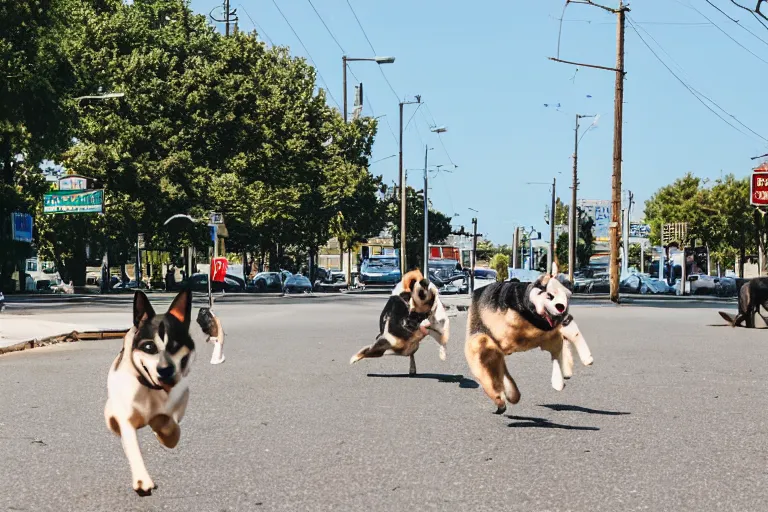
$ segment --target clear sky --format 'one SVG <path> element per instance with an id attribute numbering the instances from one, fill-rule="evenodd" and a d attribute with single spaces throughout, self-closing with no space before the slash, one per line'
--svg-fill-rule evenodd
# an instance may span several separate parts
<path id="1" fill-rule="evenodd" d="M 430 193 L 434 206 L 448 215 L 457 214 L 453 225 L 470 227 L 471 208 L 478 210 L 478 230 L 496 243 L 510 243 L 515 225 L 533 226 L 548 234 L 543 218 L 551 188 L 526 182 L 549 182 L 556 176 L 558 196 L 570 202 L 574 114 L 601 114 L 598 124 L 582 140 L 579 153 L 580 199 L 610 199 L 612 160 L 614 73 L 551 62 L 546 58 L 557 54 L 558 32 L 564 0 L 462 1 L 349 0 L 377 54 L 397 57 L 394 64 L 381 66 L 394 89 L 393 93 L 374 62 L 350 63 L 354 73 L 364 84 L 366 114 L 382 117 L 372 161 L 397 154 L 398 99 L 420 94 L 425 102 L 404 132 L 404 163 L 410 184 L 422 187 L 425 143 L 432 147 L 428 163 L 455 170 L 431 178 Z M 711 0 L 756 35 L 751 34 L 702 0 L 640 0 L 631 3 L 629 17 L 650 46 L 689 86 L 708 97 L 729 113 L 721 115 L 746 134 L 739 133 L 710 111 L 656 59 L 628 23 L 626 39 L 623 188 L 635 193 L 637 218 L 651 193 L 689 171 L 709 180 L 727 173 L 745 177 L 755 163 L 750 157 L 768 152 L 768 127 L 765 92 L 768 88 L 768 30 L 728 0 Z M 313 4 L 349 57 L 370 57 L 374 55 L 346 0 L 277 0 L 277 4 L 302 40 L 337 103 L 342 101 L 342 52 L 313 10 Z M 616 30 L 615 16 L 596 8 L 571 4 L 565 13 L 560 46 L 561 59 L 615 66 Z M 264 30 L 257 30 L 268 44 L 289 46 L 293 55 L 308 56 L 272 0 L 231 0 L 239 15 L 241 31 L 255 29 L 250 18 Z M 390 183 L 397 180 L 397 157 L 374 163 L 370 170 Z M 194 11 L 221 15 L 221 0 L 191 0 Z M 428 130 L 434 123 L 449 130 L 439 138 Z M 349 74 L 350 112 L 356 80 Z M 406 106 L 405 124 L 410 120 L 416 106 Z M 615 8 L 618 0 L 603 0 Z M 729 114 L 758 134 L 752 133 Z"/>

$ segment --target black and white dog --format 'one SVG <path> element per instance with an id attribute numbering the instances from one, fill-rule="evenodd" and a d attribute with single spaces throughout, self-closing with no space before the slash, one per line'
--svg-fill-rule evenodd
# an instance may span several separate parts
<path id="1" fill-rule="evenodd" d="M 446 360 L 446 347 L 449 336 L 449 320 L 439 297 L 437 287 L 426 279 L 419 270 L 412 270 L 406 274 L 393 291 L 380 316 L 379 325 L 379 333 L 374 344 L 362 348 L 350 360 L 351 365 L 365 358 L 376 358 L 388 354 L 406 356 L 410 358 L 409 375 L 416 375 L 416 370 L 414 354 L 418 350 L 420 342 L 430 334 L 440 345 L 440 360 Z"/>
<path id="2" fill-rule="evenodd" d="M 167 313 L 156 315 L 146 295 L 140 291 L 135 293 L 133 308 L 133 326 L 125 336 L 122 349 L 110 368 L 107 381 L 108 397 L 104 412 L 107 427 L 120 438 L 131 469 L 133 489 L 141 496 L 149 495 L 156 487 L 145 466 L 138 442 L 137 430 L 149 425 L 162 445 L 172 449 L 176 446 L 181 434 L 179 423 L 184 416 L 189 396 L 189 390 L 185 381 L 195 349 L 195 345 L 189 331 L 192 305 L 192 293 L 188 289 L 177 294 Z"/>
<path id="3" fill-rule="evenodd" d="M 520 402 L 520 392 L 505 363 L 505 357 L 515 352 L 527 351 L 537 347 L 550 353 L 553 361 L 551 382 L 554 389 L 559 391 L 564 388 L 564 379 L 571 376 L 573 363 L 566 341 L 574 344 L 583 364 L 590 365 L 593 361 L 590 351 L 577 325 L 569 313 L 569 301 L 572 293 L 557 277 L 557 268 L 554 264 L 552 274 L 543 276 L 531 283 L 509 282 L 497 282 L 476 290 L 473 294 L 469 311 L 465 355 L 472 373 L 478 380 L 486 393 L 496 404 L 498 414 L 505 411 L 507 401 L 513 404 Z"/>

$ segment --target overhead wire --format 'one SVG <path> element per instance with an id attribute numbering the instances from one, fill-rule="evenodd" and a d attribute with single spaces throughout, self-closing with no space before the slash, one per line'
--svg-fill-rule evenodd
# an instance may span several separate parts
<path id="1" fill-rule="evenodd" d="M 371 42 L 356 13 L 349 0 L 345 0 L 356 21 L 374 55 L 377 55 L 377 53 Z M 379 64 L 378 68 L 384 79 L 387 84 L 395 97 L 396 97 L 399 103 L 400 97 L 397 93 L 383 70 Z"/>
<path id="2" fill-rule="evenodd" d="M 315 62 L 306 46 L 288 19 L 280 8 L 276 0 L 272 0 L 272 2 L 299 42 L 303 48 L 316 71 L 319 78 L 325 86 L 327 94 L 337 107 L 341 110 L 341 106 L 340 105 L 333 95 L 327 83 L 320 72 L 318 67 Z"/>
<path id="3" fill-rule="evenodd" d="M 765 64 L 768 64 L 768 61 L 764 59 L 748 48 L 737 40 L 726 31 L 718 25 L 693 5 L 689 5 L 688 7 L 696 12 L 704 18 L 727 37 L 737 45 Z"/>
<path id="4" fill-rule="evenodd" d="M 275 46 L 272 40 L 268 34 L 262 28 L 259 24 L 255 22 L 248 12 L 243 4 L 239 4 L 240 9 L 245 13 L 247 17 L 251 22 L 253 26 L 257 29 L 259 34 L 263 34 L 269 42 L 271 46 Z"/>
<path id="5" fill-rule="evenodd" d="M 726 111 L 710 98 L 703 94 L 687 83 L 675 73 L 642 36 L 629 16 L 627 18 L 628 24 L 638 36 L 641 41 L 664 67 L 702 104 L 724 122 L 743 135 L 750 136 L 736 126 L 705 102 L 702 98 L 704 98 L 717 108 L 764 142 L 768 142 L 767 139 L 740 121 L 732 114 Z M 644 31 L 647 35 L 651 35 Z"/>
<path id="6" fill-rule="evenodd" d="M 767 41 L 759 36 L 747 27 L 741 24 L 740 21 L 733 18 L 720 8 L 709 0 L 704 0 L 709 4 L 718 11 L 741 28 L 768 46 L 768 41 Z"/>

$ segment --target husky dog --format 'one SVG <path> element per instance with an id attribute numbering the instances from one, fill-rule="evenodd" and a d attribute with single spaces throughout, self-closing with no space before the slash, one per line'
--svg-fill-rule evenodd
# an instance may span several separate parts
<path id="1" fill-rule="evenodd" d="M 380 357 L 386 354 L 409 356 L 410 360 L 409 375 L 416 375 L 416 370 L 414 354 L 419 349 L 419 343 L 429 334 L 440 344 L 440 360 L 446 360 L 446 347 L 449 336 L 449 323 L 447 315 L 439 297 L 437 287 L 426 279 L 418 269 L 407 273 L 393 291 L 380 316 L 380 332 L 374 344 L 363 348 L 351 358 L 350 365 L 362 359 Z"/>
<path id="2" fill-rule="evenodd" d="M 192 306 L 192 295 L 190 290 L 184 290 L 177 295 L 166 314 L 156 315 L 146 295 L 140 291 L 135 292 L 133 307 L 133 326 L 125 336 L 122 349 L 113 363 L 108 374 L 108 397 L 104 412 L 107 428 L 120 437 L 131 470 L 133 489 L 141 496 L 147 496 L 157 487 L 146 469 L 138 443 L 137 430 L 149 425 L 163 446 L 173 448 L 177 445 L 181 432 L 179 424 L 184 415 L 189 395 L 189 390 L 184 379 L 188 374 L 195 347 L 189 332 Z"/>
<path id="3" fill-rule="evenodd" d="M 735 318 L 724 312 L 719 312 L 720 315 L 734 327 L 739 326 L 742 322 L 746 322 L 746 328 L 755 328 L 755 316 L 759 315 L 764 321 L 768 321 L 760 312 L 760 306 L 768 311 L 768 278 L 764 277 L 759 277 L 751 279 L 742 285 L 739 291 L 738 306 L 738 313 Z"/>
<path id="4" fill-rule="evenodd" d="M 553 363 L 551 383 L 558 392 L 564 388 L 564 378 L 572 374 L 572 358 L 564 338 L 576 347 L 583 364 L 590 365 L 593 361 L 590 351 L 577 325 L 568 311 L 571 292 L 557 277 L 557 266 L 553 264 L 552 275 L 544 275 L 532 283 L 506 282 L 493 283 L 477 290 L 473 294 L 469 311 L 465 355 L 472 373 L 479 381 L 486 393 L 495 402 L 499 415 L 506 410 L 506 400 L 515 405 L 520 399 L 520 392 L 505 363 L 505 356 L 537 348 L 550 352 Z"/>

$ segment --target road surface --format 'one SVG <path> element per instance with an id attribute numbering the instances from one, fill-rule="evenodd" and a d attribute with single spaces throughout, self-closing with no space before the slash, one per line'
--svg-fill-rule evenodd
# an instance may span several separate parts
<path id="1" fill-rule="evenodd" d="M 407 378 L 408 358 L 369 359 L 350 367 L 348 360 L 360 347 L 373 341 L 384 296 L 314 300 L 282 299 L 259 304 L 233 302 L 216 306 L 227 332 L 226 363 L 209 365 L 211 346 L 201 346 L 190 376 L 192 394 L 178 449 L 166 450 L 146 428 L 139 436 L 148 470 L 159 487 L 151 497 L 141 498 L 132 492 L 129 468 L 118 439 L 106 430 L 103 418 L 107 369 L 120 348 L 120 340 L 72 343 L 0 356 L 0 510 L 31 511 L 232 511 L 275 510 L 391 511 L 414 510 L 468 511 L 765 510 L 768 479 L 767 331 L 726 328 L 714 308 L 580 305 L 572 308 L 596 359 L 593 367 L 578 366 L 563 392 L 551 389 L 548 355 L 538 350 L 507 359 L 523 395 L 502 417 L 470 376 L 462 351 L 466 312 L 454 317 L 447 362 L 439 361 L 436 343 L 430 342 L 417 353 L 419 378 Z M 66 312 L 98 311 L 74 304 Z"/>

